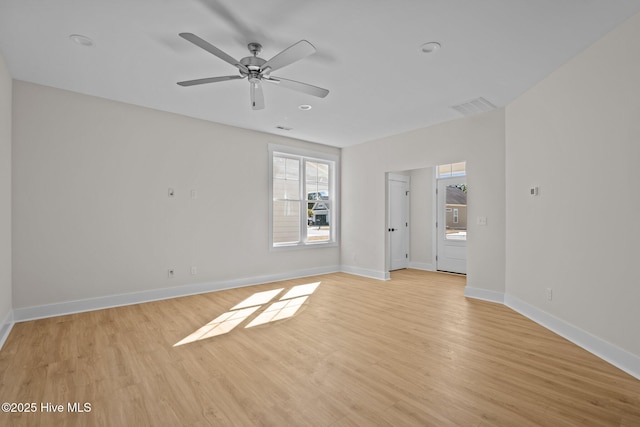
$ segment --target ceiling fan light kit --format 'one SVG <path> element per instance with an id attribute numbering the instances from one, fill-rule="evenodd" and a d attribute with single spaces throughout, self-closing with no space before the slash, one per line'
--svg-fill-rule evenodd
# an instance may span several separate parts
<path id="1" fill-rule="evenodd" d="M 177 84 L 184 87 L 231 80 L 247 78 L 250 84 L 250 97 L 252 109 L 257 110 L 263 109 L 265 105 L 262 87 L 262 82 L 265 81 L 283 87 L 321 98 L 327 97 L 329 90 L 305 83 L 274 76 L 270 73 L 300 60 L 316 52 L 315 47 L 306 40 L 302 40 L 292 45 L 268 60 L 263 59 L 258 56 L 262 49 L 262 45 L 255 42 L 249 43 L 247 47 L 251 55 L 237 60 L 211 44 L 192 33 L 180 33 L 179 36 L 234 66 L 239 70 L 240 75 L 235 75 L 204 78 L 178 82 Z"/>

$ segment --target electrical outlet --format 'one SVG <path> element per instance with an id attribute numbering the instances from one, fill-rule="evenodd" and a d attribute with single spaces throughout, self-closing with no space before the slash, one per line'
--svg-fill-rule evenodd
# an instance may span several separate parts
<path id="1" fill-rule="evenodd" d="M 552 301 L 553 295 L 553 293 L 552 288 L 546 288 L 546 297 L 548 301 Z"/>
<path id="2" fill-rule="evenodd" d="M 168 274 L 168 278 L 173 278 L 174 276 L 174 269 L 170 268 L 172 269 L 168 269 L 167 276 Z"/>
<path id="3" fill-rule="evenodd" d="M 193 275 L 197 275 L 197 267 L 195 266 L 191 266 L 190 270 L 190 274 Z"/>

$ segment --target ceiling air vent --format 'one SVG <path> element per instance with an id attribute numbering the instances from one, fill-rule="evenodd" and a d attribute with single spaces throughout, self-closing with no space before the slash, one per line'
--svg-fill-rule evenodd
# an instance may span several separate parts
<path id="1" fill-rule="evenodd" d="M 490 111 L 496 109 L 496 106 L 491 103 L 484 98 L 480 97 L 467 102 L 450 107 L 465 116 L 470 116 L 476 114 Z"/>

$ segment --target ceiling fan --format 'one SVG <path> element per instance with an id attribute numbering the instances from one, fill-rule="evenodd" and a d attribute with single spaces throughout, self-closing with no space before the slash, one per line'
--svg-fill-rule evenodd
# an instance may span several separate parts
<path id="1" fill-rule="evenodd" d="M 254 110 L 264 109 L 264 97 L 261 83 L 264 81 L 321 98 L 327 97 L 329 90 L 304 83 L 279 77 L 273 76 L 270 73 L 293 63 L 316 52 L 315 47 L 306 40 L 302 40 L 285 49 L 269 60 L 265 60 L 257 56 L 263 47 L 258 43 L 249 43 L 248 48 L 252 55 L 237 60 L 201 38 L 191 33 L 180 33 L 179 36 L 234 66 L 238 68 L 240 75 L 233 75 L 198 79 L 179 82 L 177 84 L 184 87 L 210 83 L 248 78 L 250 85 L 250 93 L 251 105 Z"/>

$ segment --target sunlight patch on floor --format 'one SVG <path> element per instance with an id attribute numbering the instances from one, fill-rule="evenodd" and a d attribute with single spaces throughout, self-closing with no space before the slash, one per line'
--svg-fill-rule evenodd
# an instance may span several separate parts
<path id="1" fill-rule="evenodd" d="M 209 338 L 215 336 L 224 334 L 229 332 L 258 310 L 261 306 L 257 306 L 235 311 L 227 312 L 221 315 L 174 345 L 174 347 L 178 346 L 199 340 Z"/>
<path id="2" fill-rule="evenodd" d="M 249 328 L 255 326 L 287 318 L 292 317 L 306 300 L 307 300 L 308 296 L 302 296 L 290 300 L 280 301 L 274 303 L 261 313 L 244 328 Z"/>
<path id="3" fill-rule="evenodd" d="M 255 306 L 259 306 L 267 303 L 280 293 L 284 288 L 279 288 L 281 289 L 277 289 L 255 293 L 241 302 L 235 306 L 230 309 L 235 310 L 243 308 Z"/>
<path id="4" fill-rule="evenodd" d="M 299 285 L 292 287 L 285 295 L 280 298 L 280 300 L 295 298 L 304 295 L 311 295 L 316 289 L 320 284 L 320 282 L 308 283 L 310 284 Z"/>
<path id="5" fill-rule="evenodd" d="M 281 288 L 255 293 L 233 307 L 229 311 L 224 313 L 175 344 L 174 347 L 225 334 L 230 332 L 279 295 L 285 288 Z M 249 328 L 275 321 L 293 317 L 310 296 L 317 289 L 321 282 L 315 282 L 302 285 L 297 285 L 288 290 L 279 300 L 273 303 L 256 316 L 256 317 L 244 327 Z"/>

